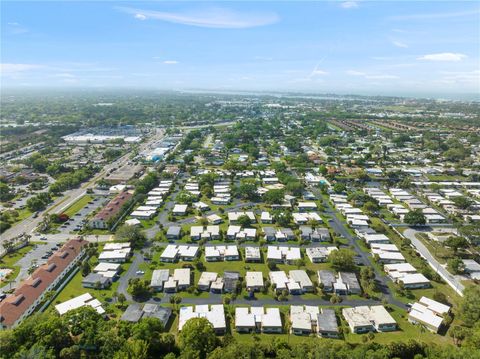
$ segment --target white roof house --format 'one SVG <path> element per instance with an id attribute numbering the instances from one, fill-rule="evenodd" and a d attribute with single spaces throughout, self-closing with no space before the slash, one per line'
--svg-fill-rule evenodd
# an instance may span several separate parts
<path id="1" fill-rule="evenodd" d="M 426 297 L 422 297 L 419 302 L 413 304 L 409 313 L 408 320 L 413 323 L 418 324 L 422 324 L 431 331 L 437 333 L 443 321 L 443 316 L 449 312 L 451 307 L 447 305 L 443 304 Z"/>
<path id="2" fill-rule="evenodd" d="M 278 246 L 267 246 L 267 260 L 271 260 L 277 262 L 288 262 L 290 263 L 296 260 L 301 259 L 301 253 L 300 248 L 296 247 Z"/>
<path id="3" fill-rule="evenodd" d="M 189 287 L 191 284 L 191 272 L 190 268 L 178 268 L 174 270 L 173 279 L 173 280 L 177 282 L 178 287 Z"/>
<path id="4" fill-rule="evenodd" d="M 86 293 L 81 295 L 59 304 L 54 307 L 61 316 L 71 310 L 77 309 L 86 306 L 90 306 L 96 310 L 100 314 L 104 314 L 105 312 L 100 302 L 96 299 L 89 293 Z"/>
<path id="5" fill-rule="evenodd" d="M 300 335 L 313 333 L 313 326 L 316 326 L 318 314 L 320 313 L 318 306 L 302 306 L 292 305 L 290 308 L 290 319 L 292 324 L 291 329 L 292 333 Z"/>
<path id="6" fill-rule="evenodd" d="M 261 272 L 246 272 L 245 276 L 246 286 L 247 290 L 258 290 L 264 287 L 263 273 Z"/>
<path id="7" fill-rule="evenodd" d="M 198 286 L 199 290 L 203 290 L 208 291 L 210 288 L 211 283 L 217 280 L 218 274 L 213 272 L 202 272 L 199 279 L 198 284 Z"/>
<path id="8" fill-rule="evenodd" d="M 325 262 L 329 254 L 334 251 L 338 249 L 337 248 L 333 246 L 330 246 L 326 247 L 307 247 L 306 250 L 306 254 L 312 263 L 316 263 Z"/>
<path id="9" fill-rule="evenodd" d="M 372 330 L 380 331 L 389 331 L 394 330 L 398 327 L 394 319 L 383 306 L 357 306 L 359 307 L 346 308 L 342 309 L 342 313 L 350 328 L 353 333 L 361 333 L 368 332 Z"/>
<path id="10" fill-rule="evenodd" d="M 205 246 L 205 258 L 207 261 L 220 260 L 239 260 L 239 253 L 236 245 L 216 245 L 214 246 Z"/>
<path id="11" fill-rule="evenodd" d="M 313 284 L 305 270 L 290 270 L 289 275 L 290 282 L 294 282 L 299 284 L 300 287 L 303 292 L 308 292 L 313 291 L 314 287 L 313 288 Z"/>
<path id="12" fill-rule="evenodd" d="M 287 289 L 287 284 L 289 281 L 289 279 L 284 271 L 272 271 L 269 273 L 269 277 L 270 281 L 274 286 L 277 291 L 281 291 L 285 289 Z"/>
<path id="13" fill-rule="evenodd" d="M 432 311 L 438 315 L 442 315 L 446 314 L 450 311 L 451 307 L 431 299 L 424 296 L 419 300 L 419 303 L 428 307 L 428 309 Z"/>
<path id="14" fill-rule="evenodd" d="M 247 246 L 243 249 L 245 249 L 245 261 L 248 262 L 256 262 L 261 260 L 261 258 L 260 247 Z"/>
<path id="15" fill-rule="evenodd" d="M 188 206 L 189 205 L 183 204 L 175 204 L 175 205 L 172 211 L 174 215 L 182 215 L 186 214 Z"/>
<path id="16" fill-rule="evenodd" d="M 252 308 L 237 307 L 235 311 L 235 327 L 238 332 L 247 332 L 255 330 L 257 327 L 261 328 L 261 331 L 265 333 L 282 333 L 282 324 L 280 312 L 278 308 L 251 307 Z"/>
<path id="17" fill-rule="evenodd" d="M 194 306 L 182 307 L 180 308 L 179 317 L 179 325 L 178 330 L 181 331 L 186 322 L 190 319 L 195 318 L 206 318 L 212 325 L 214 329 L 217 334 L 221 334 L 225 332 L 226 328 L 226 323 L 224 309 L 223 305 L 219 304 L 217 305 L 196 305 L 194 310 Z"/>
<path id="18" fill-rule="evenodd" d="M 182 245 L 177 245 L 169 244 L 165 249 L 160 256 L 160 260 L 166 262 L 173 262 L 179 259 L 186 260 L 193 260 L 197 256 L 199 247 L 198 246 Z"/>

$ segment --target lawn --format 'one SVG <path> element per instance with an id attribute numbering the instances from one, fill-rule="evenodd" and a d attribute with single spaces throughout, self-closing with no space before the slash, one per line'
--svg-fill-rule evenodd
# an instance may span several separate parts
<path id="1" fill-rule="evenodd" d="M 70 217 L 74 216 L 76 213 L 86 206 L 89 202 L 93 200 L 93 198 L 89 195 L 85 195 L 75 202 L 64 211 L 63 213 L 67 214 Z"/>
<path id="2" fill-rule="evenodd" d="M 117 290 L 119 284 L 118 280 L 114 282 L 108 289 L 103 289 L 99 290 L 92 288 L 84 288 L 82 285 L 82 275 L 80 270 L 75 275 L 61 291 L 54 300 L 53 304 L 57 304 L 68 300 L 80 295 L 88 292 L 94 297 L 100 300 L 102 303 L 109 302 L 113 295 Z M 132 263 L 128 262 L 121 265 L 122 273 L 126 272 L 131 264 Z M 97 264 L 97 256 L 92 256 L 89 260 L 91 267 Z M 102 246 L 99 246 L 99 254 L 101 251 Z"/>

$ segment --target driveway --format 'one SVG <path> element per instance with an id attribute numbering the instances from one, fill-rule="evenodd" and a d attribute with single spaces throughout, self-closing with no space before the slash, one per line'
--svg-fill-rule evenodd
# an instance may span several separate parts
<path id="1" fill-rule="evenodd" d="M 461 281 L 461 277 L 457 277 L 449 273 L 447 269 L 440 263 L 431 254 L 427 248 L 420 240 L 415 237 L 417 233 L 425 232 L 425 230 L 421 231 L 412 228 L 408 228 L 403 232 L 403 236 L 407 238 L 411 241 L 412 245 L 416 250 L 443 279 L 460 295 L 463 296 L 463 292 L 465 288 Z"/>

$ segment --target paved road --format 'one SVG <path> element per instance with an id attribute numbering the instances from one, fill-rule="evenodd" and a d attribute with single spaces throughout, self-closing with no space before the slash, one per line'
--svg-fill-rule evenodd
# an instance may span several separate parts
<path id="1" fill-rule="evenodd" d="M 117 290 L 118 293 L 123 293 L 128 301 L 133 301 L 132 297 L 127 291 L 128 283 L 131 278 L 143 278 L 143 274 L 142 276 L 136 275 L 136 273 L 139 269 L 140 263 L 144 263 L 144 259 L 143 255 L 139 253 L 135 253 L 132 258 L 132 262 L 130 266 L 126 272 L 121 274 L 120 278 L 118 279 L 119 283 Z"/>
<path id="2" fill-rule="evenodd" d="M 465 288 L 461 281 L 461 277 L 457 277 L 449 273 L 445 267 L 437 261 L 427 248 L 416 236 L 417 233 L 421 233 L 426 231 L 428 229 L 421 230 L 417 230 L 412 228 L 408 228 L 403 232 L 403 236 L 409 239 L 416 250 L 443 279 L 460 295 L 463 296 L 463 292 Z"/>
<path id="3" fill-rule="evenodd" d="M 31 234 L 42 221 L 42 215 L 50 212 L 54 212 L 60 209 L 65 209 L 75 202 L 86 193 L 86 190 L 93 188 L 96 182 L 112 169 L 118 167 L 122 166 L 130 160 L 131 153 L 128 153 L 107 165 L 91 179 L 78 188 L 66 191 L 63 196 L 58 198 L 40 215 L 36 219 L 32 215 L 3 233 L 0 237 L 0 253 L 3 249 L 1 242 L 20 236 L 24 233 Z M 164 134 L 164 130 L 160 130 L 147 141 L 140 146 L 139 151 L 140 152 L 148 147 L 150 143 L 155 142 L 162 138 Z"/>
<path id="4" fill-rule="evenodd" d="M 348 231 L 347 224 L 340 221 L 335 215 L 337 212 L 327 200 L 322 200 L 325 208 L 325 214 L 331 217 L 333 219 L 329 223 L 333 230 L 348 240 L 350 245 L 354 248 L 355 252 L 360 256 L 361 262 L 370 267 L 375 271 L 377 286 L 389 303 L 393 304 L 401 308 L 406 308 L 406 305 L 402 302 L 396 299 L 392 294 L 387 284 L 390 279 L 378 271 L 373 264 L 373 257 L 362 250 L 358 243 L 358 238 L 354 236 Z M 322 198 L 320 191 L 316 189 L 312 189 L 312 191 L 318 198 Z"/>

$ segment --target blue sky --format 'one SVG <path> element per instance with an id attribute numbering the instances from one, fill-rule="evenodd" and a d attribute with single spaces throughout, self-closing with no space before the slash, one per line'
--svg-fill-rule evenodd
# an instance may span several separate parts
<path id="1" fill-rule="evenodd" d="M 1 1 L 1 77 L 3 87 L 150 87 L 168 89 L 270 90 L 372 94 L 454 94 L 480 92 L 480 6 L 478 2 L 405 2 L 379 1 L 265 2 L 145 2 Z"/>

